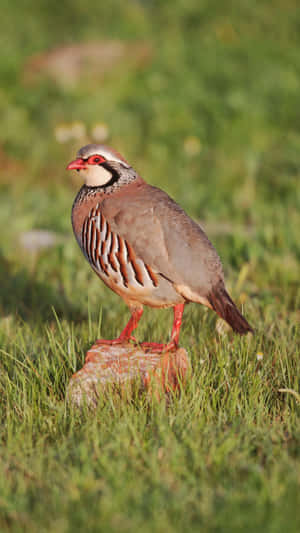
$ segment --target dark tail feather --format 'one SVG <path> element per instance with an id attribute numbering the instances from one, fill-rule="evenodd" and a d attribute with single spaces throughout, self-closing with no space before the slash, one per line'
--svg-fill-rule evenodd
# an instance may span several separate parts
<path id="1" fill-rule="evenodd" d="M 248 332 L 253 332 L 252 328 L 240 312 L 231 298 L 227 292 L 224 286 L 220 285 L 213 288 L 208 297 L 208 299 L 212 307 L 220 317 L 226 321 L 232 328 L 236 332 L 242 335 L 246 334 Z"/>

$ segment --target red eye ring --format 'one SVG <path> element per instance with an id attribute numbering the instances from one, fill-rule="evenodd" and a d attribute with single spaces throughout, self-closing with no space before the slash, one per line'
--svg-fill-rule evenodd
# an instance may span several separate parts
<path id="1" fill-rule="evenodd" d="M 104 162 L 105 160 L 106 159 L 99 155 L 93 155 L 88 158 L 88 163 L 91 164 L 100 164 Z"/>

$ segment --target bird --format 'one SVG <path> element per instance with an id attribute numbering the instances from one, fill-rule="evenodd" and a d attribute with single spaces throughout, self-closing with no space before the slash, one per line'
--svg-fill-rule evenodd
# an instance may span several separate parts
<path id="1" fill-rule="evenodd" d="M 96 345 L 117 345 L 136 341 L 132 334 L 142 316 L 144 306 L 155 308 L 173 308 L 174 318 L 169 343 L 144 342 L 139 344 L 148 351 L 164 352 L 177 350 L 184 308 L 187 303 L 195 302 L 210 308 L 229 324 L 234 331 L 242 335 L 254 331 L 238 309 L 225 288 L 223 268 L 219 256 L 201 226 L 196 222 L 164 191 L 147 183 L 116 150 L 101 144 L 89 144 L 79 149 L 75 159 L 68 164 L 67 169 L 78 171 L 84 182 L 74 200 L 71 217 L 74 234 L 82 251 L 92 268 L 105 284 L 123 299 L 130 309 L 131 315 L 127 325 L 116 339 L 97 339 Z"/>

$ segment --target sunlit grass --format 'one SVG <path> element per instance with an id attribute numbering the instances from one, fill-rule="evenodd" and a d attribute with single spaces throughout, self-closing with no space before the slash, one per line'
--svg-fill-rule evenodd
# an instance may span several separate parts
<path id="1" fill-rule="evenodd" d="M 300 15 L 296 1 L 234 2 L 225 7 L 220 1 L 131 2 L 42 4 L 32 0 L 25 7 L 18 1 L 2 9 L 1 56 L 0 204 L 1 244 L 0 269 L 1 292 L 0 307 L 0 531 L 54 532 L 109 531 L 212 531 L 298 532 L 300 495 L 299 352 L 300 171 L 299 98 L 300 83 L 299 30 Z M 86 350 L 101 335 L 109 338 L 118 334 L 130 315 L 124 303 L 101 284 L 84 259 L 72 235 L 70 216 L 72 201 L 80 184 L 63 170 L 79 147 L 100 134 L 129 160 L 148 182 L 163 188 L 206 228 L 224 263 L 228 288 L 255 330 L 254 338 L 240 338 L 222 331 L 212 312 L 191 304 L 185 310 L 181 341 L 191 357 L 193 373 L 184 391 L 167 404 L 140 394 L 125 402 L 112 393 L 101 399 L 95 413 L 77 412 L 65 403 L 66 388 L 72 374 L 82 366 Z M 151 52 L 145 64 L 124 61 L 105 76 L 83 77 L 73 87 L 43 76 L 32 80 L 28 74 L 30 55 L 69 43 L 100 39 L 117 39 L 145 43 Z M 165 342 L 171 329 L 171 310 L 146 310 L 136 334 L 139 340 Z M 50 248 L 31 250 L 23 248 L 22 233 L 34 229 L 53 231 L 58 240 Z"/>

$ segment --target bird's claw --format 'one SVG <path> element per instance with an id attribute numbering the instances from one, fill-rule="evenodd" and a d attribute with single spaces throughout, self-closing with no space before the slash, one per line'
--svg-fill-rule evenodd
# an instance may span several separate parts
<path id="1" fill-rule="evenodd" d="M 97 339 L 94 344 L 101 346 L 102 345 L 111 346 L 123 344 L 128 344 L 130 340 L 136 344 L 137 344 L 136 338 L 132 336 L 128 337 L 121 337 L 121 336 L 115 339 Z"/>
<path id="2" fill-rule="evenodd" d="M 139 343 L 139 347 L 140 346 L 147 351 L 151 353 L 151 352 L 160 353 L 166 353 L 171 351 L 175 351 L 178 347 L 177 343 L 175 341 L 171 341 L 167 344 L 151 342 L 145 342 Z"/>

